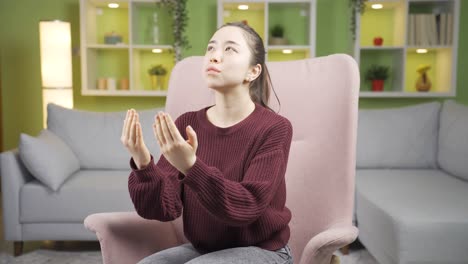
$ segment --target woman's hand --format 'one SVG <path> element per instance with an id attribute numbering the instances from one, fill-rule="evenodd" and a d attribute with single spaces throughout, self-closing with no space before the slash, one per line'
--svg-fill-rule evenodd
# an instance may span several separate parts
<path id="1" fill-rule="evenodd" d="M 125 117 L 122 133 L 121 141 L 126 148 L 132 156 L 136 166 L 140 169 L 147 166 L 151 160 L 151 157 L 149 151 L 144 142 L 143 137 L 141 125 L 139 122 L 139 118 L 138 114 L 133 108 L 127 111 L 126 119 Z"/>
<path id="2" fill-rule="evenodd" d="M 196 158 L 196 151 L 198 146 L 197 135 L 190 125 L 185 128 L 189 140 L 184 140 L 169 114 L 160 111 L 155 118 L 155 122 L 153 125 L 154 134 L 159 144 L 162 153 L 169 162 L 177 169 L 185 175 L 186 175 L 189 169 L 195 164 Z"/>

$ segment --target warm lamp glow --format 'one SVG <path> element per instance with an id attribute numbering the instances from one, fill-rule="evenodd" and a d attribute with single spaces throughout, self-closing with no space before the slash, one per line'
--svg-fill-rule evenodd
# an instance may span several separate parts
<path id="1" fill-rule="evenodd" d="M 371 7 L 373 9 L 382 9 L 383 7 L 383 5 L 381 4 L 372 4 Z"/>
<path id="2" fill-rule="evenodd" d="M 119 6 L 119 4 L 117 3 L 109 3 L 108 6 L 110 8 L 118 8 Z"/>
<path id="3" fill-rule="evenodd" d="M 152 52 L 155 53 L 162 53 L 163 52 L 162 49 L 160 49 L 156 48 L 158 49 L 153 49 Z"/>
<path id="4" fill-rule="evenodd" d="M 248 10 L 249 8 L 249 6 L 247 5 L 239 5 L 238 8 L 240 10 Z"/>
<path id="5" fill-rule="evenodd" d="M 426 49 L 417 49 L 416 52 L 420 54 L 426 53 L 429 51 Z"/>
<path id="6" fill-rule="evenodd" d="M 70 23 L 56 20 L 52 21 L 40 21 L 39 25 L 40 45 L 41 68 L 41 72 L 43 92 L 43 121 L 44 127 L 46 127 L 47 115 L 47 103 L 54 103 L 69 108 L 73 108 L 72 70 L 71 47 L 71 42 Z"/>
<path id="7" fill-rule="evenodd" d="M 283 49 L 282 52 L 284 54 L 291 54 L 294 52 L 290 49 Z"/>
<path id="8" fill-rule="evenodd" d="M 68 88 L 72 87 L 72 77 L 71 44 L 70 23 L 56 20 L 54 21 L 43 21 L 39 22 L 40 36 L 41 72 L 42 80 L 42 86 L 45 88 Z"/>

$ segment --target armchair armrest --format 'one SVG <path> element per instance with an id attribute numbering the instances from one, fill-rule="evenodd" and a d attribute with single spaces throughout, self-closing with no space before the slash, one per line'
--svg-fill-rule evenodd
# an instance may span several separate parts
<path id="1" fill-rule="evenodd" d="M 164 249 L 176 246 L 180 244 L 178 240 L 172 223 L 145 219 L 141 217 L 135 212 L 113 212 L 111 213 L 99 213 L 90 215 L 84 220 L 84 224 L 87 229 L 95 233 L 99 241 L 100 245 L 104 264 L 121 264 L 136 263 L 145 257 Z"/>
<path id="2" fill-rule="evenodd" d="M 355 226 L 349 225 L 351 226 L 342 226 L 332 227 L 318 234 L 311 239 L 306 245 L 303 252 L 300 260 L 300 264 L 329 264 L 331 260 L 333 254 L 336 250 L 349 244 L 353 242 L 357 238 L 358 234 L 358 230 Z"/>
<path id="3" fill-rule="evenodd" d="M 18 150 L 13 150 L 0 153 L 0 172 L 2 184 L 3 221 L 4 225 L 4 239 L 10 241 L 22 241 L 22 234 L 20 220 L 20 200 L 19 196 L 21 187 L 26 183 L 34 179 L 21 161 Z"/>

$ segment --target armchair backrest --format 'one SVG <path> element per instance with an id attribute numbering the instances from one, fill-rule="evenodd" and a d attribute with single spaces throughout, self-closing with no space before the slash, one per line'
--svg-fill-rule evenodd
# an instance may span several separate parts
<path id="1" fill-rule="evenodd" d="M 292 212 L 290 245 L 295 259 L 299 259 L 306 244 L 311 238 L 330 227 L 350 226 L 352 222 L 356 151 L 359 80 L 359 73 L 357 65 L 353 58 L 345 54 L 336 54 L 327 56 L 301 60 L 267 63 L 274 89 L 281 103 L 280 107 L 273 92 L 268 105 L 291 121 L 293 128 L 293 137 L 286 174 L 287 194 L 287 206 Z M 196 110 L 214 103 L 214 92 L 206 86 L 202 76 L 202 56 L 187 58 L 177 63 L 171 74 L 166 105 L 166 110 L 174 119 L 186 112 Z M 174 223 L 180 239 L 184 239 L 180 217 Z"/>

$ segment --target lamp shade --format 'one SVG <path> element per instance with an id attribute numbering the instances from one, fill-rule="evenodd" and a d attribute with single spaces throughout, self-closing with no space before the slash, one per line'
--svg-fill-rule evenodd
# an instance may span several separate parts
<path id="1" fill-rule="evenodd" d="M 39 21 L 40 43 L 41 69 L 42 85 L 45 88 L 72 88 L 72 76 L 71 43 L 70 23 L 57 20 L 52 21 Z"/>

